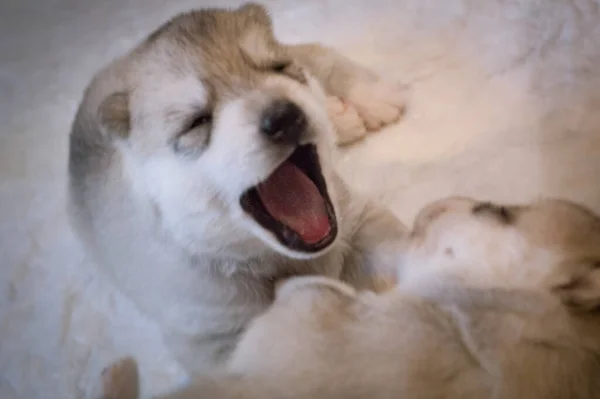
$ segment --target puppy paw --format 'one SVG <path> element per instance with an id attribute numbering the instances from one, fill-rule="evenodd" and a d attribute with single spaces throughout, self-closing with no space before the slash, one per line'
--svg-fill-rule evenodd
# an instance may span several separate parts
<path id="1" fill-rule="evenodd" d="M 404 114 L 406 107 L 408 96 L 408 90 L 406 86 L 398 83 L 381 78 L 378 78 L 374 81 L 360 81 L 354 84 L 348 93 L 346 101 L 354 106 L 367 130 L 371 132 L 379 130 L 389 125 L 398 121 Z"/>
<path id="2" fill-rule="evenodd" d="M 103 370 L 101 377 L 101 399 L 139 399 L 139 378 L 137 365 L 134 359 L 128 357 L 122 359 Z"/>
<path id="3" fill-rule="evenodd" d="M 337 97 L 328 97 L 328 101 L 327 104 L 329 117 L 336 131 L 336 143 L 339 145 L 348 145 L 363 138 L 367 134 L 367 130 L 357 110 L 353 105 L 343 101 Z"/>

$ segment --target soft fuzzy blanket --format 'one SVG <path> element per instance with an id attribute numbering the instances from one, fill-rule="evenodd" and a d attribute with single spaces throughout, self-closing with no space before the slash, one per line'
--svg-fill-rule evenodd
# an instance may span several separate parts
<path id="1" fill-rule="evenodd" d="M 519 202 L 550 195 L 577 199 L 600 211 L 600 22 L 599 0 L 264 0 L 273 11 L 277 33 L 287 41 L 317 40 L 337 47 L 355 59 L 411 85 L 412 93 L 408 115 L 401 123 L 338 155 L 341 169 L 356 187 L 387 202 L 408 223 L 423 203 L 451 194 L 473 195 L 485 199 Z M 157 327 L 144 317 L 92 267 L 70 230 L 64 211 L 68 130 L 81 93 L 93 73 L 108 60 L 130 48 L 147 33 L 176 12 L 207 5 L 234 5 L 236 1 L 202 0 L 6 0 L 0 6 L 0 300 L 0 399 L 79 398 L 89 395 L 102 367 L 122 354 L 132 354 L 139 359 L 146 392 L 156 392 L 181 381 L 185 377 L 164 348 Z"/>

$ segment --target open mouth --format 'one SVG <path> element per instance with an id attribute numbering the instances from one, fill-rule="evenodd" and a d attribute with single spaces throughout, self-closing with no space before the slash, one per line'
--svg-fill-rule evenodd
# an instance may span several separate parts
<path id="1" fill-rule="evenodd" d="M 317 252 L 325 248 L 333 242 L 337 234 L 338 229 L 334 209 L 328 194 L 325 180 L 322 174 L 315 145 L 310 144 L 300 146 L 264 181 L 248 190 L 241 196 L 240 201 L 243 210 L 253 217 L 256 222 L 276 236 L 280 243 L 292 250 L 311 253 Z"/>

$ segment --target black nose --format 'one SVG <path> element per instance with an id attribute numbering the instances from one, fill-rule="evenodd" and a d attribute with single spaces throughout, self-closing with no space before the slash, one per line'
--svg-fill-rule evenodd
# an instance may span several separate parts
<path id="1" fill-rule="evenodd" d="M 304 113 L 295 103 L 285 100 L 278 100 L 274 102 L 263 112 L 260 123 L 260 129 L 263 134 L 270 139 L 276 142 L 289 143 L 297 143 L 302 135 L 305 131 L 307 126 L 307 121 Z"/>

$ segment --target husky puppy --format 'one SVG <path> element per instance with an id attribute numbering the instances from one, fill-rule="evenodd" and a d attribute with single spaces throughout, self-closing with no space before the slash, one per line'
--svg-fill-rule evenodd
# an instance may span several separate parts
<path id="1" fill-rule="evenodd" d="M 352 193 L 333 169 L 330 158 L 333 142 L 348 142 L 397 120 L 403 112 L 405 92 L 401 85 L 388 82 L 331 50 L 314 44 L 288 46 L 278 42 L 273 36 L 270 17 L 262 6 L 249 4 L 234 10 L 208 9 L 181 14 L 155 31 L 133 51 L 101 70 L 88 88 L 75 118 L 70 138 L 70 199 L 74 225 L 97 263 L 139 307 L 162 326 L 167 344 L 190 373 L 221 364 L 250 320 L 272 303 L 274 282 L 293 275 L 316 274 L 341 279 L 357 287 L 374 287 L 380 273 L 374 267 L 393 266 L 404 236 L 404 227 L 391 213 Z"/>
<path id="2" fill-rule="evenodd" d="M 161 397 L 165 399 L 236 398 L 328 399 L 367 398 L 409 398 L 596 399 L 600 388 L 600 218 L 578 205 L 560 200 L 545 200 L 530 206 L 501 206 L 458 197 L 436 202 L 424 209 L 416 220 L 397 288 L 381 295 L 357 290 L 339 281 L 323 277 L 297 277 L 284 282 L 278 290 L 273 306 L 253 322 L 232 355 L 227 370 L 200 377 L 186 389 Z M 133 359 L 125 359 L 108 369 L 104 376 L 106 399 L 137 399 L 137 369 Z"/>

